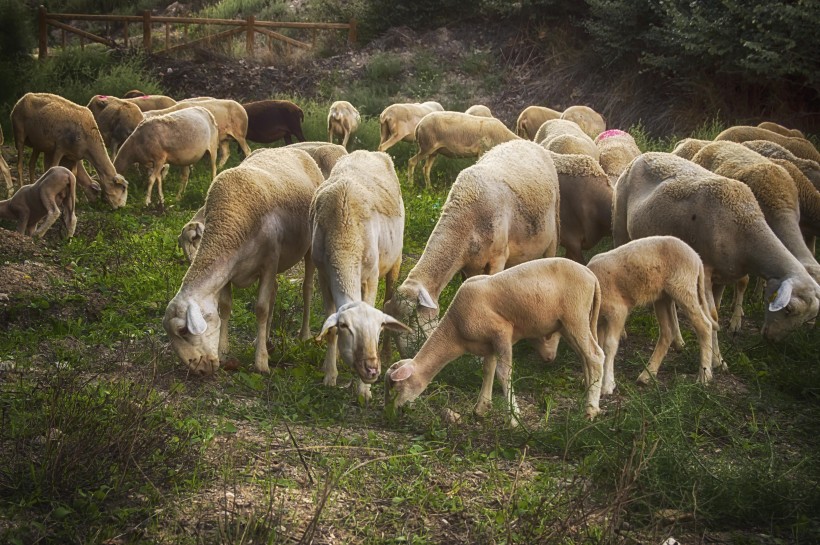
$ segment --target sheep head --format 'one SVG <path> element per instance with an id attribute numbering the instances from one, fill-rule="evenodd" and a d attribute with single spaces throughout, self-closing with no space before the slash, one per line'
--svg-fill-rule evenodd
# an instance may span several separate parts
<path id="1" fill-rule="evenodd" d="M 409 353 L 408 344 L 428 338 L 438 324 L 438 307 L 436 302 L 422 284 L 408 279 L 398 288 L 391 299 L 385 302 L 384 308 L 387 313 L 404 323 L 411 324 L 417 321 L 418 329 L 410 329 L 410 333 L 420 331 L 424 338 L 414 338 L 409 335 L 396 335 L 399 350 L 403 357 L 407 357 Z"/>
<path id="2" fill-rule="evenodd" d="M 784 280 L 778 279 L 771 279 L 767 282 L 766 291 L 766 299 L 768 303 L 762 333 L 765 338 L 775 341 L 780 341 L 802 324 L 816 317 L 820 306 L 820 286 L 806 274 L 794 277 L 789 277 Z"/>
<path id="3" fill-rule="evenodd" d="M 163 326 L 169 337 L 172 347 L 182 362 L 192 371 L 199 374 L 212 374 L 219 366 L 219 346 L 221 322 L 218 314 L 215 300 L 207 299 L 200 305 L 199 301 L 178 294 L 168 305 L 163 321 Z"/>
<path id="4" fill-rule="evenodd" d="M 397 416 L 401 408 L 417 398 L 427 385 L 416 371 L 414 359 L 403 359 L 391 365 L 385 374 L 385 411 L 389 418 Z"/>
<path id="5" fill-rule="evenodd" d="M 114 177 L 107 181 L 103 179 L 102 188 L 102 194 L 103 198 L 114 210 L 125 206 L 127 200 L 128 184 L 127 180 L 121 174 L 116 174 Z"/>
<path id="6" fill-rule="evenodd" d="M 352 367 L 362 381 L 368 384 L 375 382 L 380 375 L 381 364 L 378 352 L 378 342 L 380 333 L 383 329 L 399 332 L 410 332 L 410 328 L 389 315 L 364 302 L 359 301 L 343 305 L 327 318 L 316 340 L 321 340 L 334 328 L 338 337 L 338 346 L 340 355 L 345 362 Z"/>

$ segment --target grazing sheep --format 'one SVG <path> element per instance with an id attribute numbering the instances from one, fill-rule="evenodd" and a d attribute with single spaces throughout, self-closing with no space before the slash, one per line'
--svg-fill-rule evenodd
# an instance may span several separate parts
<path id="1" fill-rule="evenodd" d="M 766 140 L 777 143 L 784 147 L 796 156 L 803 159 L 808 159 L 820 163 L 820 154 L 813 144 L 806 139 L 793 137 L 784 136 L 778 133 L 762 128 L 747 126 L 736 126 L 725 130 L 716 137 L 715 141 L 727 140 L 741 143 L 751 140 Z"/>
<path id="2" fill-rule="evenodd" d="M 163 169 L 166 164 L 182 166 L 183 170 L 177 199 L 181 198 L 186 186 L 190 173 L 190 166 L 200 160 L 207 152 L 210 156 L 212 180 L 216 175 L 216 155 L 219 142 L 219 133 L 214 117 L 208 109 L 201 107 L 189 107 L 149 118 L 139 125 L 123 144 L 114 160 L 117 169 L 123 171 L 135 162 L 149 169 L 145 204 L 150 205 L 153 185 L 158 181 L 158 195 L 160 204 L 165 203 L 162 189 Z"/>
<path id="3" fill-rule="evenodd" d="M 34 181 L 34 165 L 39 154 L 44 152 L 44 168 L 60 165 L 64 159 L 74 165 L 83 160 L 89 161 L 97 171 L 105 200 L 115 209 L 126 205 L 128 182 L 116 170 L 108 155 L 98 127 L 90 110 L 57 95 L 45 93 L 27 93 L 13 106 L 11 118 L 18 154 L 18 180 L 23 184 L 23 154 L 24 144 L 33 148 L 29 169 L 30 179 Z"/>
<path id="4" fill-rule="evenodd" d="M 762 122 L 756 126 L 770 131 L 775 132 L 784 136 L 801 138 L 805 139 L 805 135 L 800 130 L 787 128 L 779 124 L 773 122 L 765 121 L 767 122 Z"/>
<path id="5" fill-rule="evenodd" d="M 542 145 L 547 149 L 556 153 L 587 155 L 599 162 L 600 152 L 592 138 L 585 134 L 579 125 L 572 121 L 561 119 L 547 120 L 537 131 L 534 141 Z"/>
<path id="6" fill-rule="evenodd" d="M 611 181 L 612 185 L 616 183 L 621 174 L 627 169 L 632 160 L 641 154 L 641 152 L 634 139 L 629 133 L 616 129 L 612 129 L 601 133 L 595 138 L 594 142 L 599 151 L 599 161 L 604 171 Z"/>
<path id="7" fill-rule="evenodd" d="M 380 143 L 377 151 L 386 151 L 400 141 L 414 142 L 416 126 L 423 117 L 429 113 L 437 111 L 444 111 L 443 107 L 437 102 L 429 101 L 424 103 L 402 104 L 394 104 L 384 109 L 380 115 Z"/>
<path id="8" fill-rule="evenodd" d="M 18 221 L 17 233 L 40 238 L 62 215 L 68 239 L 72 237 L 75 231 L 77 218 L 75 214 L 76 180 L 71 171 L 61 166 L 54 166 L 47 171 L 35 183 L 23 186 L 8 200 L 0 201 L 0 218 Z"/>
<path id="9" fill-rule="evenodd" d="M 451 188 L 439 218 L 418 261 L 396 292 L 396 296 L 385 303 L 385 311 L 406 324 L 415 316 L 425 335 L 429 335 L 437 321 L 439 296 L 449 281 L 460 271 L 467 277 L 483 274 L 493 274 L 518 264 L 538 258 L 555 256 L 560 238 L 560 201 L 558 177 L 551 155 L 538 145 L 525 139 L 498 145 L 484 155 L 476 164 L 461 171 Z M 399 337 L 399 347 L 403 356 L 408 355 L 406 339 Z M 546 360 L 555 355 L 546 349 L 540 353 Z"/>
<path id="10" fill-rule="evenodd" d="M 14 192 L 14 188 L 13 181 L 11 175 L 10 169 L 3 156 L 0 150 L 0 173 L 5 181 L 7 190 L 7 195 L 10 196 Z M 0 125 L 0 145 L 2 145 L 4 141 L 4 137 L 3 135 L 2 128 Z"/>
<path id="11" fill-rule="evenodd" d="M 488 150 L 501 143 L 520 139 L 498 119 L 475 116 L 458 112 L 432 112 L 420 120 L 416 128 L 415 137 L 419 147 L 419 152 L 408 160 L 409 180 L 413 180 L 415 166 L 421 159 L 425 161 L 423 169 L 426 187 L 431 187 L 430 172 L 438 154 L 454 158 L 479 157 Z"/>
<path id="12" fill-rule="evenodd" d="M 467 114 L 484 117 L 493 117 L 491 110 L 486 106 L 478 104 L 469 107 L 465 112 Z"/>
<path id="13" fill-rule="evenodd" d="M 606 123 L 603 117 L 593 109 L 586 106 L 577 105 L 567 108 L 561 115 L 561 119 L 573 121 L 579 125 L 582 129 L 590 138 L 594 138 L 601 133 L 606 131 Z"/>
<path id="14" fill-rule="evenodd" d="M 305 150 L 314 159 L 322 172 L 325 179 L 329 177 L 332 170 L 338 160 L 347 154 L 347 150 L 341 145 L 324 142 L 298 142 L 300 143 L 289 144 L 287 147 Z"/>
<path id="15" fill-rule="evenodd" d="M 142 96 L 130 97 L 124 97 L 124 99 L 136 105 L 143 112 L 158 110 L 162 110 L 173 106 L 177 103 L 174 99 L 163 95 L 140 95 Z"/>
<path id="16" fill-rule="evenodd" d="M 767 140 L 751 140 L 742 143 L 747 147 L 771 159 L 781 159 L 789 161 L 799 169 L 818 191 L 820 189 L 820 165 L 815 161 L 799 158 L 781 145 Z"/>
<path id="17" fill-rule="evenodd" d="M 188 261 L 192 262 L 197 252 L 204 232 L 205 206 L 202 206 L 195 214 L 188 223 L 184 225 L 178 239 L 178 244 Z"/>
<path id="18" fill-rule="evenodd" d="M 267 344 L 271 314 L 277 290 L 277 276 L 304 260 L 305 272 L 302 290 L 304 306 L 300 339 L 309 339 L 309 314 L 313 283 L 313 264 L 310 258 L 311 230 L 308 213 L 312 196 L 323 179 L 314 161 L 302 150 L 280 148 L 266 150 L 246 159 L 240 166 L 222 171 L 214 180 L 207 194 L 205 205 L 205 222 L 208 227 L 203 233 L 201 244 L 176 294 L 166 309 L 163 326 L 177 355 L 190 370 L 198 373 L 211 374 L 220 366 L 220 357 L 228 352 L 228 324 L 232 303 L 231 286 L 246 287 L 259 280 L 259 289 L 255 307 L 257 326 L 256 348 L 254 368 L 260 372 L 269 372 Z"/>
<path id="19" fill-rule="evenodd" d="M 331 105 L 327 119 L 328 131 L 328 142 L 334 143 L 334 135 L 342 139 L 342 146 L 346 148 L 350 136 L 357 131 L 360 120 L 360 114 L 350 102 L 344 101 L 336 101 Z"/>
<path id="20" fill-rule="evenodd" d="M 409 331 L 408 327 L 392 317 L 374 308 L 380 278 L 385 277 L 385 299 L 392 297 L 401 266 L 404 222 L 404 207 L 399 183 L 390 156 L 384 153 L 359 150 L 341 158 L 324 184 L 317 190 L 310 207 L 310 220 L 313 227 L 312 258 L 318 272 L 326 319 L 317 340 L 327 339 L 328 346 L 323 367 L 325 386 L 336 386 L 337 375 L 337 337 L 342 358 L 357 374 L 357 394 L 367 399 L 371 399 L 370 385 L 378 379 L 381 369 L 377 340 L 382 330 Z M 385 343 L 385 357 L 389 357 L 389 343 Z"/>
<path id="21" fill-rule="evenodd" d="M 601 300 L 601 290 L 595 276 L 584 266 L 562 258 L 548 258 L 527 262 L 490 276 L 482 275 L 468 279 L 462 284 L 441 321 L 413 359 L 404 359 L 393 364 L 385 374 L 386 409 L 393 411 L 415 399 L 447 364 L 467 352 L 483 357 L 483 382 L 474 413 L 482 417 L 490 408 L 494 372 L 498 377 L 508 406 L 510 426 L 516 426 L 520 417 L 512 386 L 513 344 L 522 339 L 534 339 L 564 335 L 581 359 L 587 391 L 586 416 L 591 419 L 599 413 L 604 354 L 598 343 L 596 328 Z"/>
<path id="22" fill-rule="evenodd" d="M 675 305 L 684 311 L 697 335 L 701 353 L 698 382 L 706 383 L 712 378 L 712 330 L 718 328 L 716 310 L 710 309 L 704 290 L 705 275 L 703 263 L 696 252 L 684 242 L 672 236 L 652 236 L 635 240 L 592 258 L 587 266 L 597 277 L 601 287 L 602 299 L 597 329 L 598 340 L 606 355 L 602 391 L 603 396 L 611 394 L 615 390 L 614 361 L 626 320 L 634 307 L 653 304 L 660 331 L 658 340 L 646 368 L 638 377 L 638 383 L 647 384 L 657 373 L 660 365 L 675 337 L 677 326 Z"/>
<path id="23" fill-rule="evenodd" d="M 686 138 L 678 141 L 671 153 L 685 159 L 690 160 L 704 147 L 713 141 L 690 138 Z"/>
<path id="24" fill-rule="evenodd" d="M 591 249 L 604 237 L 611 234 L 611 214 L 613 190 L 608 178 L 597 161 L 585 155 L 567 155 L 551 153 L 558 176 L 560 191 L 560 241 L 566 252 L 565 257 L 580 263 L 586 262 L 582 251 Z"/>
<path id="25" fill-rule="evenodd" d="M 766 298 L 769 302 L 762 331 L 765 337 L 778 340 L 816 315 L 820 306 L 820 287 L 771 230 L 750 188 L 741 182 L 717 175 L 694 163 L 671 154 L 651 152 L 638 157 L 620 179 L 615 189 L 613 209 L 613 241 L 616 247 L 634 239 L 655 235 L 673 235 L 688 243 L 700 256 L 704 264 L 706 293 L 710 308 L 716 308 L 725 285 L 735 282 L 748 274 L 758 275 L 767 281 Z M 716 332 L 713 332 L 713 366 L 726 367 L 721 360 Z"/>
<path id="26" fill-rule="evenodd" d="M 516 127 L 516 134 L 523 138 L 534 140 L 538 130 L 544 122 L 553 119 L 559 119 L 562 113 L 549 108 L 538 106 L 529 106 L 522 111 L 517 120 Z"/>
<path id="27" fill-rule="evenodd" d="M 264 100 L 242 104 L 247 114 L 248 120 L 247 134 L 246 138 L 254 142 L 268 144 L 284 138 L 286 144 L 293 143 L 292 137 L 303 143 L 306 139 L 303 134 L 301 124 L 304 119 L 304 114 L 301 108 L 292 102 L 285 100 Z"/>
<path id="28" fill-rule="evenodd" d="M 111 157 L 115 156 L 120 146 L 144 119 L 142 111 L 133 103 L 113 97 L 98 95 L 90 100 L 88 106 L 94 116 L 107 147 L 111 150 Z"/>

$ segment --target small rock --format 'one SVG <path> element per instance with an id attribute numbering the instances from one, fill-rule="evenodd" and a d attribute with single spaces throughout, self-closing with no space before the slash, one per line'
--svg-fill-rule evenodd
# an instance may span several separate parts
<path id="1" fill-rule="evenodd" d="M 14 361 L 8 360 L 4 361 L 0 361 L 0 372 L 5 372 L 12 371 L 14 370 L 16 365 Z"/>
<path id="2" fill-rule="evenodd" d="M 444 421 L 449 424 L 457 424 L 461 418 L 460 414 L 448 408 L 444 408 L 442 411 L 441 416 Z"/>

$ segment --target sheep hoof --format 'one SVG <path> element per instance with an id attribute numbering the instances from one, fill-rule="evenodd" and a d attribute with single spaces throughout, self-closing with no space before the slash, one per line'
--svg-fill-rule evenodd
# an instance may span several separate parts
<path id="1" fill-rule="evenodd" d="M 702 368 L 698 375 L 697 382 L 701 384 L 708 384 L 712 379 L 713 375 L 711 369 L 707 368 Z"/>
<path id="2" fill-rule="evenodd" d="M 257 372 L 264 374 L 268 374 L 270 373 L 270 369 L 268 364 L 266 360 L 265 362 L 255 362 L 254 367 Z"/>
<path id="3" fill-rule="evenodd" d="M 639 385 L 649 385 L 651 381 L 655 378 L 652 374 L 647 371 L 643 371 L 639 376 L 636 381 Z"/>
<path id="4" fill-rule="evenodd" d="M 587 420 L 593 420 L 596 416 L 600 414 L 600 408 L 596 407 L 588 406 L 586 410 L 586 416 Z"/>
<path id="5" fill-rule="evenodd" d="M 335 387 L 337 382 L 337 375 L 334 375 L 326 374 L 323 380 L 323 384 L 324 386 Z"/>
<path id="6" fill-rule="evenodd" d="M 677 338 L 673 341 L 672 345 L 674 349 L 679 351 L 683 349 L 685 346 L 685 341 L 681 338 Z"/>
<path id="7" fill-rule="evenodd" d="M 730 334 L 734 335 L 740 332 L 741 328 L 742 321 L 741 317 L 737 317 L 733 316 L 730 320 L 728 330 Z"/>
<path id="8" fill-rule="evenodd" d="M 616 388 L 616 386 L 613 382 L 613 384 L 607 384 L 602 386 L 601 393 L 602 396 L 608 396 L 613 394 Z"/>
<path id="9" fill-rule="evenodd" d="M 478 402 L 475 406 L 474 410 L 474 414 L 482 419 L 489 412 L 492 406 L 491 401 L 483 400 Z"/>

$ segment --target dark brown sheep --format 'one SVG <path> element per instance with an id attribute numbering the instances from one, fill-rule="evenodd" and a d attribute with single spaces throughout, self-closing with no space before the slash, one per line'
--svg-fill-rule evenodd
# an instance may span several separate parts
<path id="1" fill-rule="evenodd" d="M 293 143 L 292 139 L 294 135 L 301 143 L 306 140 L 302 131 L 301 123 L 304 119 L 304 114 L 300 107 L 290 101 L 282 100 L 264 100 L 243 104 L 248 116 L 248 122 L 247 139 L 259 143 L 267 144 L 283 138 L 287 144 Z"/>

